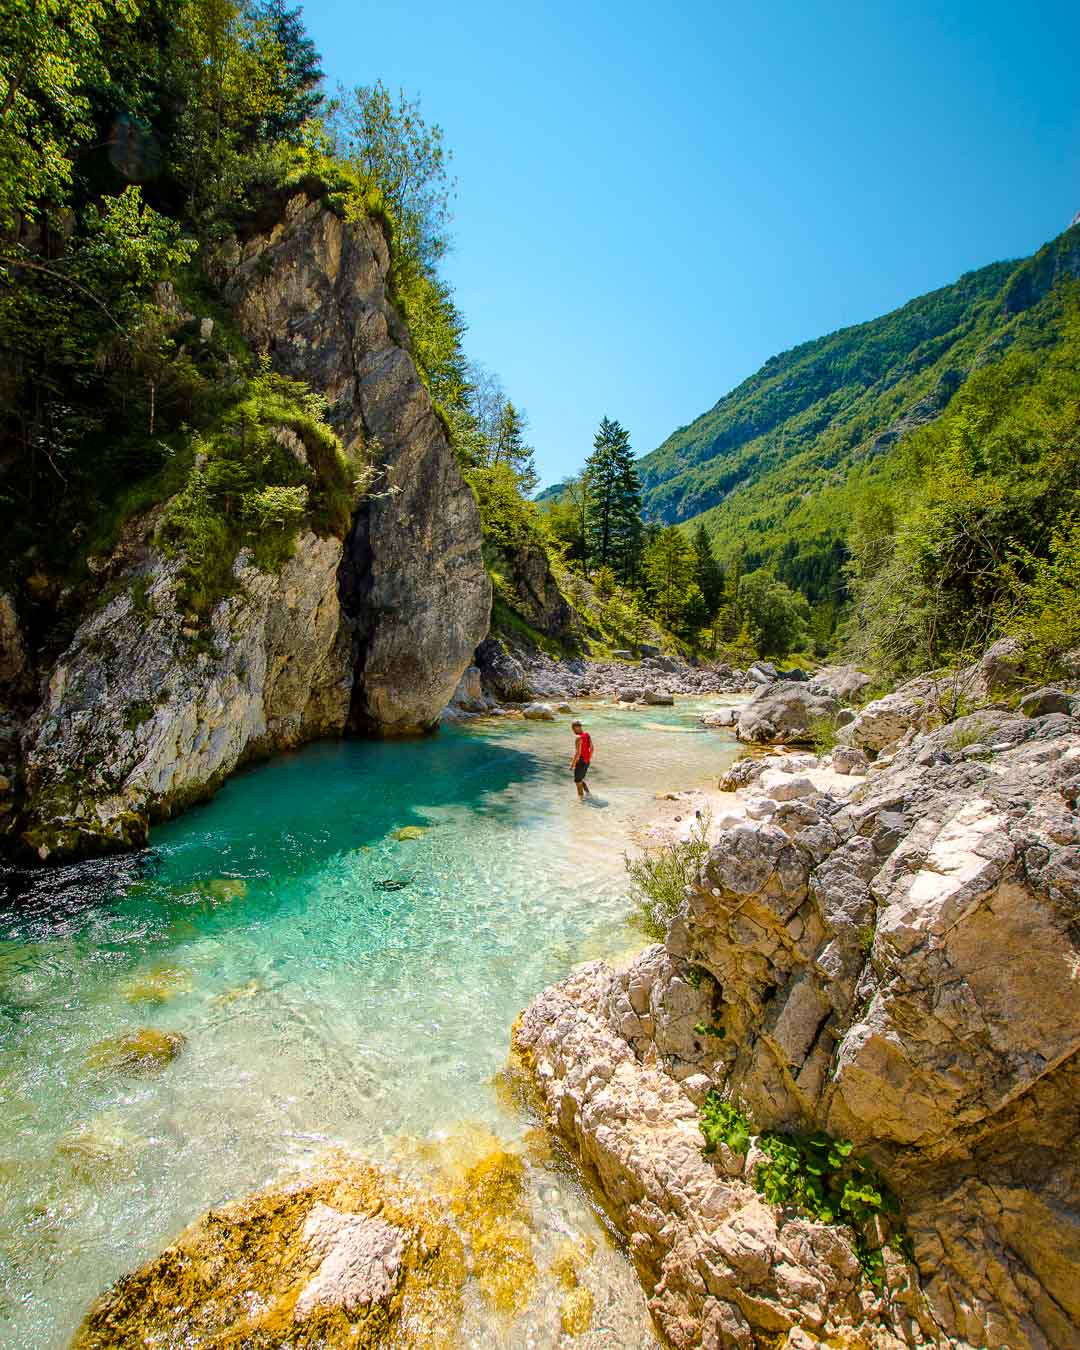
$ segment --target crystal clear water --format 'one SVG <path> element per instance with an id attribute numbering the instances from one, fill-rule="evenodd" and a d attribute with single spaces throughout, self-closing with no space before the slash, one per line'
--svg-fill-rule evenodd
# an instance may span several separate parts
<path id="1" fill-rule="evenodd" d="M 532 1123 L 498 1088 L 513 1019 L 531 996 L 586 958 L 626 956 L 644 941 L 630 925 L 621 855 L 655 791 L 712 781 L 736 753 L 727 734 L 698 728 L 701 704 L 682 700 L 676 707 L 635 713 L 597 707 L 586 716 L 597 745 L 591 805 L 579 805 L 567 770 L 573 744 L 567 717 L 555 723 L 486 722 L 408 743 L 324 743 L 245 772 L 229 782 L 212 802 L 153 832 L 152 848 L 139 857 L 54 870 L 26 883 L 0 881 L 0 1345 L 38 1350 L 65 1345 L 90 1299 L 120 1274 L 145 1260 L 209 1206 L 270 1182 L 337 1144 L 407 1168 L 423 1166 L 421 1141 L 445 1139 L 465 1153 L 490 1134 L 515 1145 Z M 598 1306 L 593 1329 L 577 1346 L 648 1346 L 654 1343 L 640 1293 L 623 1255 L 602 1241 L 587 1276 Z M 587 1198 L 567 1172 L 536 1165 L 529 1172 L 538 1253 L 568 1235 L 599 1232 Z M 145 1027 L 184 1033 L 185 1052 L 157 1076 L 131 1077 L 90 1069 L 86 1057 L 98 1040 Z M 541 1288 L 521 1324 L 496 1326 L 477 1306 L 462 1335 L 468 1345 L 559 1345 L 557 1297 Z M 420 838 L 397 840 L 395 830 L 420 826 Z"/>

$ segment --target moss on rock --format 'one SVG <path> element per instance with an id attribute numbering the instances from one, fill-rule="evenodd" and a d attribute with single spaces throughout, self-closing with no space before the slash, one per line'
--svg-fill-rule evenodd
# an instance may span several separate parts
<path id="1" fill-rule="evenodd" d="M 448 1350 L 456 1338 L 466 1266 L 462 1242 L 440 1207 L 411 1190 L 391 1174 L 357 1161 L 334 1159 L 323 1171 L 241 1199 L 207 1213 L 183 1232 L 173 1245 L 135 1272 L 121 1279 L 92 1305 L 72 1341 L 72 1350 L 133 1350 L 149 1345 L 203 1345 L 250 1350 L 332 1350 L 336 1347 Z"/>
<path id="2" fill-rule="evenodd" d="M 94 1044 L 87 1057 L 87 1064 L 90 1069 L 136 1075 L 149 1075 L 159 1072 L 180 1055 L 188 1040 L 181 1032 L 164 1032 L 151 1028 L 143 1028 L 136 1032 L 104 1039 Z"/>

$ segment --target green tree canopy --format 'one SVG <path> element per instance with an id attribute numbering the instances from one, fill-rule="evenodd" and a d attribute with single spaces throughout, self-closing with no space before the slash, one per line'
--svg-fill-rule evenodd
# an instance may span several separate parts
<path id="1" fill-rule="evenodd" d="M 723 571 L 714 555 L 709 536 L 703 524 L 699 522 L 691 541 L 694 558 L 694 580 L 700 591 L 708 615 L 714 615 L 723 601 Z"/>
<path id="2" fill-rule="evenodd" d="M 587 556 L 590 567 L 610 566 L 619 580 L 625 583 L 635 581 L 640 567 L 642 539 L 641 492 L 630 445 L 629 432 L 616 421 L 604 416 L 594 440 L 594 450 L 587 460 L 584 473 L 587 495 L 585 522 Z"/>
<path id="3" fill-rule="evenodd" d="M 436 124 L 428 126 L 420 111 L 419 100 L 410 100 L 402 89 L 395 98 L 381 81 L 349 91 L 340 90 L 335 118 L 340 152 L 353 161 L 364 175 L 378 183 L 394 213 L 404 247 L 424 269 L 432 269 L 448 248 L 449 204 L 453 186 L 449 176 L 450 151 L 445 148 L 442 128 Z"/>
<path id="4" fill-rule="evenodd" d="M 807 637 L 810 612 L 806 598 L 780 581 L 768 569 L 758 569 L 742 578 L 740 589 L 740 606 L 744 622 L 750 626 L 759 655 L 783 657 L 803 645 Z"/>
<path id="5" fill-rule="evenodd" d="M 683 534 L 677 527 L 672 526 L 661 530 L 645 550 L 644 568 L 655 611 L 664 625 L 672 629 L 679 624 L 686 604 L 688 587 L 692 584 L 694 562 L 692 552 Z"/>

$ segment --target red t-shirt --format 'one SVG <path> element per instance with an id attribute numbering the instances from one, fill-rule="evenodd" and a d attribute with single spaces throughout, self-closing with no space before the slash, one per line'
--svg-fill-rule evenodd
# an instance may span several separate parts
<path id="1" fill-rule="evenodd" d="M 593 745 L 591 737 L 589 733 L 583 731 L 580 735 L 579 756 L 580 760 L 586 764 L 591 762 L 593 751 Z"/>

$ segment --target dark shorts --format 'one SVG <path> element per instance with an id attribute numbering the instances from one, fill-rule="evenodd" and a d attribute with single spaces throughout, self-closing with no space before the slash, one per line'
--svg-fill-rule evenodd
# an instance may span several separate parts
<path id="1" fill-rule="evenodd" d="M 589 764 L 580 760 L 574 765 L 574 780 L 576 783 L 584 781 L 589 768 Z"/>

